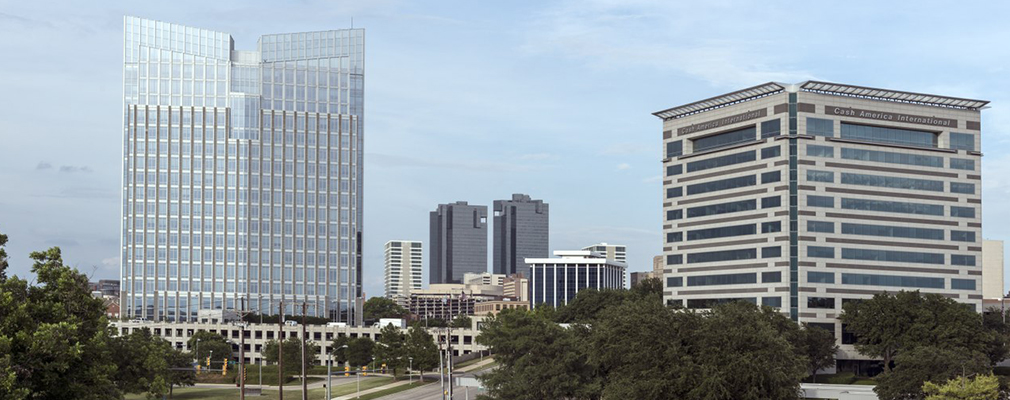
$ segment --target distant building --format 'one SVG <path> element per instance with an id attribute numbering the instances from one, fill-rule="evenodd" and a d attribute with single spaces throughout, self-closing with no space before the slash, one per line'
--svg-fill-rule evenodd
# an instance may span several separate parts
<path id="1" fill-rule="evenodd" d="M 514 299 L 525 302 L 529 302 L 529 279 L 524 277 L 523 274 L 517 274 L 515 275 L 511 275 L 505 278 L 503 282 L 503 294 L 505 298 Z"/>
<path id="2" fill-rule="evenodd" d="M 521 194 L 513 194 L 511 200 L 494 200 L 493 205 L 493 273 L 508 275 L 525 271 L 524 258 L 543 258 L 549 256 L 549 205 L 541 200 L 532 200 L 529 195 Z"/>
<path id="3" fill-rule="evenodd" d="M 652 271 L 638 272 L 630 272 L 630 281 L 632 287 L 644 280 L 653 278 L 662 280 L 663 274 L 663 256 L 659 255 L 653 257 L 653 267 Z"/>
<path id="4" fill-rule="evenodd" d="M 461 283 L 466 272 L 480 273 L 487 272 L 487 206 L 468 205 L 464 200 L 453 203 L 440 205 L 430 215 L 429 282 L 433 284 L 448 283 Z"/>
<path id="5" fill-rule="evenodd" d="M 626 263 L 626 246 L 622 245 L 612 245 L 604 242 L 585 247 L 581 250 L 595 251 L 605 258 L 618 261 L 622 263 Z"/>
<path id="6" fill-rule="evenodd" d="M 411 292 L 422 288 L 422 262 L 423 258 L 422 243 L 418 241 L 408 241 L 399 240 L 386 242 L 384 251 L 385 257 L 385 268 L 384 272 L 385 296 L 395 301 L 405 308 L 409 302 L 409 296 Z"/>
<path id="7" fill-rule="evenodd" d="M 503 286 L 506 275 L 500 274 L 494 274 L 486 272 L 482 273 L 468 273 L 470 272 L 464 274 L 463 281 L 464 284 L 490 285 L 499 286 Z"/>
<path id="8" fill-rule="evenodd" d="M 505 300 L 498 300 L 479 302 L 475 303 L 475 310 L 474 315 L 479 316 L 495 315 L 505 309 L 521 309 L 528 310 L 530 309 L 530 305 L 528 301 L 519 301 L 507 299 Z"/>
<path id="9" fill-rule="evenodd" d="M 112 296 L 119 297 L 120 293 L 120 281 L 116 280 L 100 280 L 97 282 L 89 282 L 89 289 L 92 291 L 96 291 L 100 292 L 104 296 Z"/>
<path id="10" fill-rule="evenodd" d="M 984 299 L 1004 298 L 1004 244 L 1002 240 L 983 240 L 982 247 L 982 295 Z"/>
<path id="11" fill-rule="evenodd" d="M 449 320 L 461 315 L 474 315 L 476 303 L 483 301 L 499 300 L 503 299 L 503 291 L 501 286 L 473 284 L 431 284 L 429 288 L 411 292 L 408 308 L 409 312 L 421 319 L 430 318 Z"/>
<path id="12" fill-rule="evenodd" d="M 531 270 L 530 281 L 530 303 L 534 309 L 539 303 L 555 307 L 566 304 L 574 298 L 580 290 L 589 289 L 624 288 L 626 264 L 605 257 L 599 253 L 587 250 L 576 251 L 554 251 L 555 258 L 532 258 L 524 260 Z"/>

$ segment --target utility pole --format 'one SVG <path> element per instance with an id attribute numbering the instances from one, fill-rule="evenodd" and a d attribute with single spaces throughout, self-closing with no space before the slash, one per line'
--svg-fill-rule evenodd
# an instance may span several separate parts
<path id="1" fill-rule="evenodd" d="M 283 383 L 284 385 L 283 376 L 283 338 L 284 316 L 283 300 L 280 300 L 279 304 L 278 325 L 278 370 L 279 400 L 283 400 Z"/>
<path id="2" fill-rule="evenodd" d="M 448 375 L 447 379 L 448 387 L 449 399 L 452 399 L 453 393 L 453 389 L 452 362 L 451 339 L 451 328 L 447 326 L 447 351 L 446 351 Z"/>
<path id="3" fill-rule="evenodd" d="M 307 379 L 305 367 L 306 361 L 305 347 L 306 337 L 306 324 L 307 302 L 302 302 L 302 313 L 301 336 L 301 368 L 302 390 L 302 400 L 308 400 L 307 391 Z"/>
<path id="4" fill-rule="evenodd" d="M 244 352 L 244 340 L 246 332 L 246 323 L 245 319 L 249 311 L 245 309 L 245 298 L 240 298 L 240 309 L 237 313 L 240 318 L 240 355 L 239 366 L 240 394 L 240 400 L 245 400 L 245 368 L 246 370 Z"/>

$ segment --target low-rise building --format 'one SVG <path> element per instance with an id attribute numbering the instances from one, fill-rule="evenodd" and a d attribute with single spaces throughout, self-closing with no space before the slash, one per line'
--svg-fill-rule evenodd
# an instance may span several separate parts
<path id="1" fill-rule="evenodd" d="M 244 327 L 232 324 L 184 322 L 175 323 L 167 322 L 131 322 L 122 321 L 110 323 L 118 335 L 128 334 L 141 329 L 149 329 L 153 335 L 166 339 L 174 348 L 186 351 L 194 351 L 187 344 L 190 338 L 198 331 L 206 331 L 222 335 L 232 346 L 233 351 L 228 360 L 238 360 L 239 348 L 244 339 L 246 363 L 258 364 L 263 361 L 262 350 L 266 343 L 279 337 L 283 339 L 300 337 L 302 330 L 301 326 L 249 323 Z M 343 336 L 352 338 L 361 337 L 378 340 L 381 334 L 381 326 L 340 326 L 331 323 L 330 325 L 306 325 L 306 338 L 321 347 L 319 353 L 314 355 L 315 365 L 323 364 L 330 352 L 332 341 L 335 337 Z M 429 333 L 438 341 L 451 343 L 454 357 L 462 355 L 487 350 L 485 346 L 477 344 L 476 337 L 479 333 L 476 328 L 480 318 L 476 319 L 469 328 L 429 328 Z"/>
<path id="2" fill-rule="evenodd" d="M 499 300 L 503 298 L 503 287 L 494 285 L 462 284 L 432 284 L 429 288 L 416 291 L 411 294 L 408 311 L 420 319 L 433 318 L 450 320 L 462 315 L 474 315 L 474 307 L 477 302 L 489 300 Z"/>
<path id="3" fill-rule="evenodd" d="M 495 274 L 486 272 L 482 273 L 473 273 L 469 272 L 464 274 L 463 283 L 466 284 L 487 285 L 502 286 L 507 275 L 503 274 Z"/>
<path id="4" fill-rule="evenodd" d="M 529 279 L 525 277 L 522 273 L 517 274 L 506 277 L 503 283 L 503 296 L 508 299 L 513 299 L 524 302 L 529 302 Z"/>
<path id="5" fill-rule="evenodd" d="M 599 253 L 588 250 L 554 251 L 555 258 L 527 258 L 526 263 L 530 267 L 531 307 L 534 308 L 541 304 L 556 307 L 563 305 L 574 299 L 579 291 L 586 289 L 624 288 L 626 282 L 625 273 L 626 265 L 622 262 L 610 259 Z"/>
<path id="6" fill-rule="evenodd" d="M 481 316 L 495 315 L 505 309 L 519 309 L 530 310 L 530 303 L 527 301 L 521 301 L 506 299 L 504 300 L 500 300 L 486 301 L 475 303 L 475 310 L 474 315 Z"/>

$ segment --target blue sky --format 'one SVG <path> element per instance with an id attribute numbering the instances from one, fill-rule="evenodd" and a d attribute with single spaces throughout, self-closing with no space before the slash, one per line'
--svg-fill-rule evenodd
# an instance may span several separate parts
<path id="1" fill-rule="evenodd" d="M 260 34 L 336 29 L 353 26 L 366 28 L 365 151 L 365 289 L 368 295 L 382 295 L 382 244 L 391 239 L 428 240 L 427 214 L 436 204 L 460 200 L 483 205 L 521 191 L 551 203 L 551 249 L 571 249 L 601 241 L 626 244 L 631 271 L 651 269 L 651 257 L 661 251 L 661 123 L 651 112 L 769 81 L 795 83 L 810 79 L 989 100 L 993 106 L 983 112 L 983 198 L 984 238 L 1010 238 L 1010 213 L 1001 200 L 1010 197 L 1010 104 L 1007 68 L 1010 6 L 1003 2 L 726 2 L 625 1 L 431 2 L 409 1 L 271 2 L 70 2 L 63 4 L 1 1 L 0 6 L 0 231 L 9 235 L 13 274 L 28 275 L 28 252 L 60 245 L 67 261 L 96 278 L 118 278 L 120 200 L 122 16 L 128 14 L 232 33 L 238 49 L 253 49 Z"/>

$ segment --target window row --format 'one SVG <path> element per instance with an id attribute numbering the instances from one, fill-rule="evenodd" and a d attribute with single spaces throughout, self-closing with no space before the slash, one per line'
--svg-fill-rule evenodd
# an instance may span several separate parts
<path id="1" fill-rule="evenodd" d="M 746 176 L 725 179 L 690 185 L 687 186 L 687 194 L 692 195 L 732 189 L 742 187 L 752 186 L 756 185 L 756 176 L 752 175 Z"/>
<path id="2" fill-rule="evenodd" d="M 756 140 L 756 129 L 754 126 L 717 134 L 692 140 L 694 152 L 700 152 L 729 146 L 740 143 Z"/>

